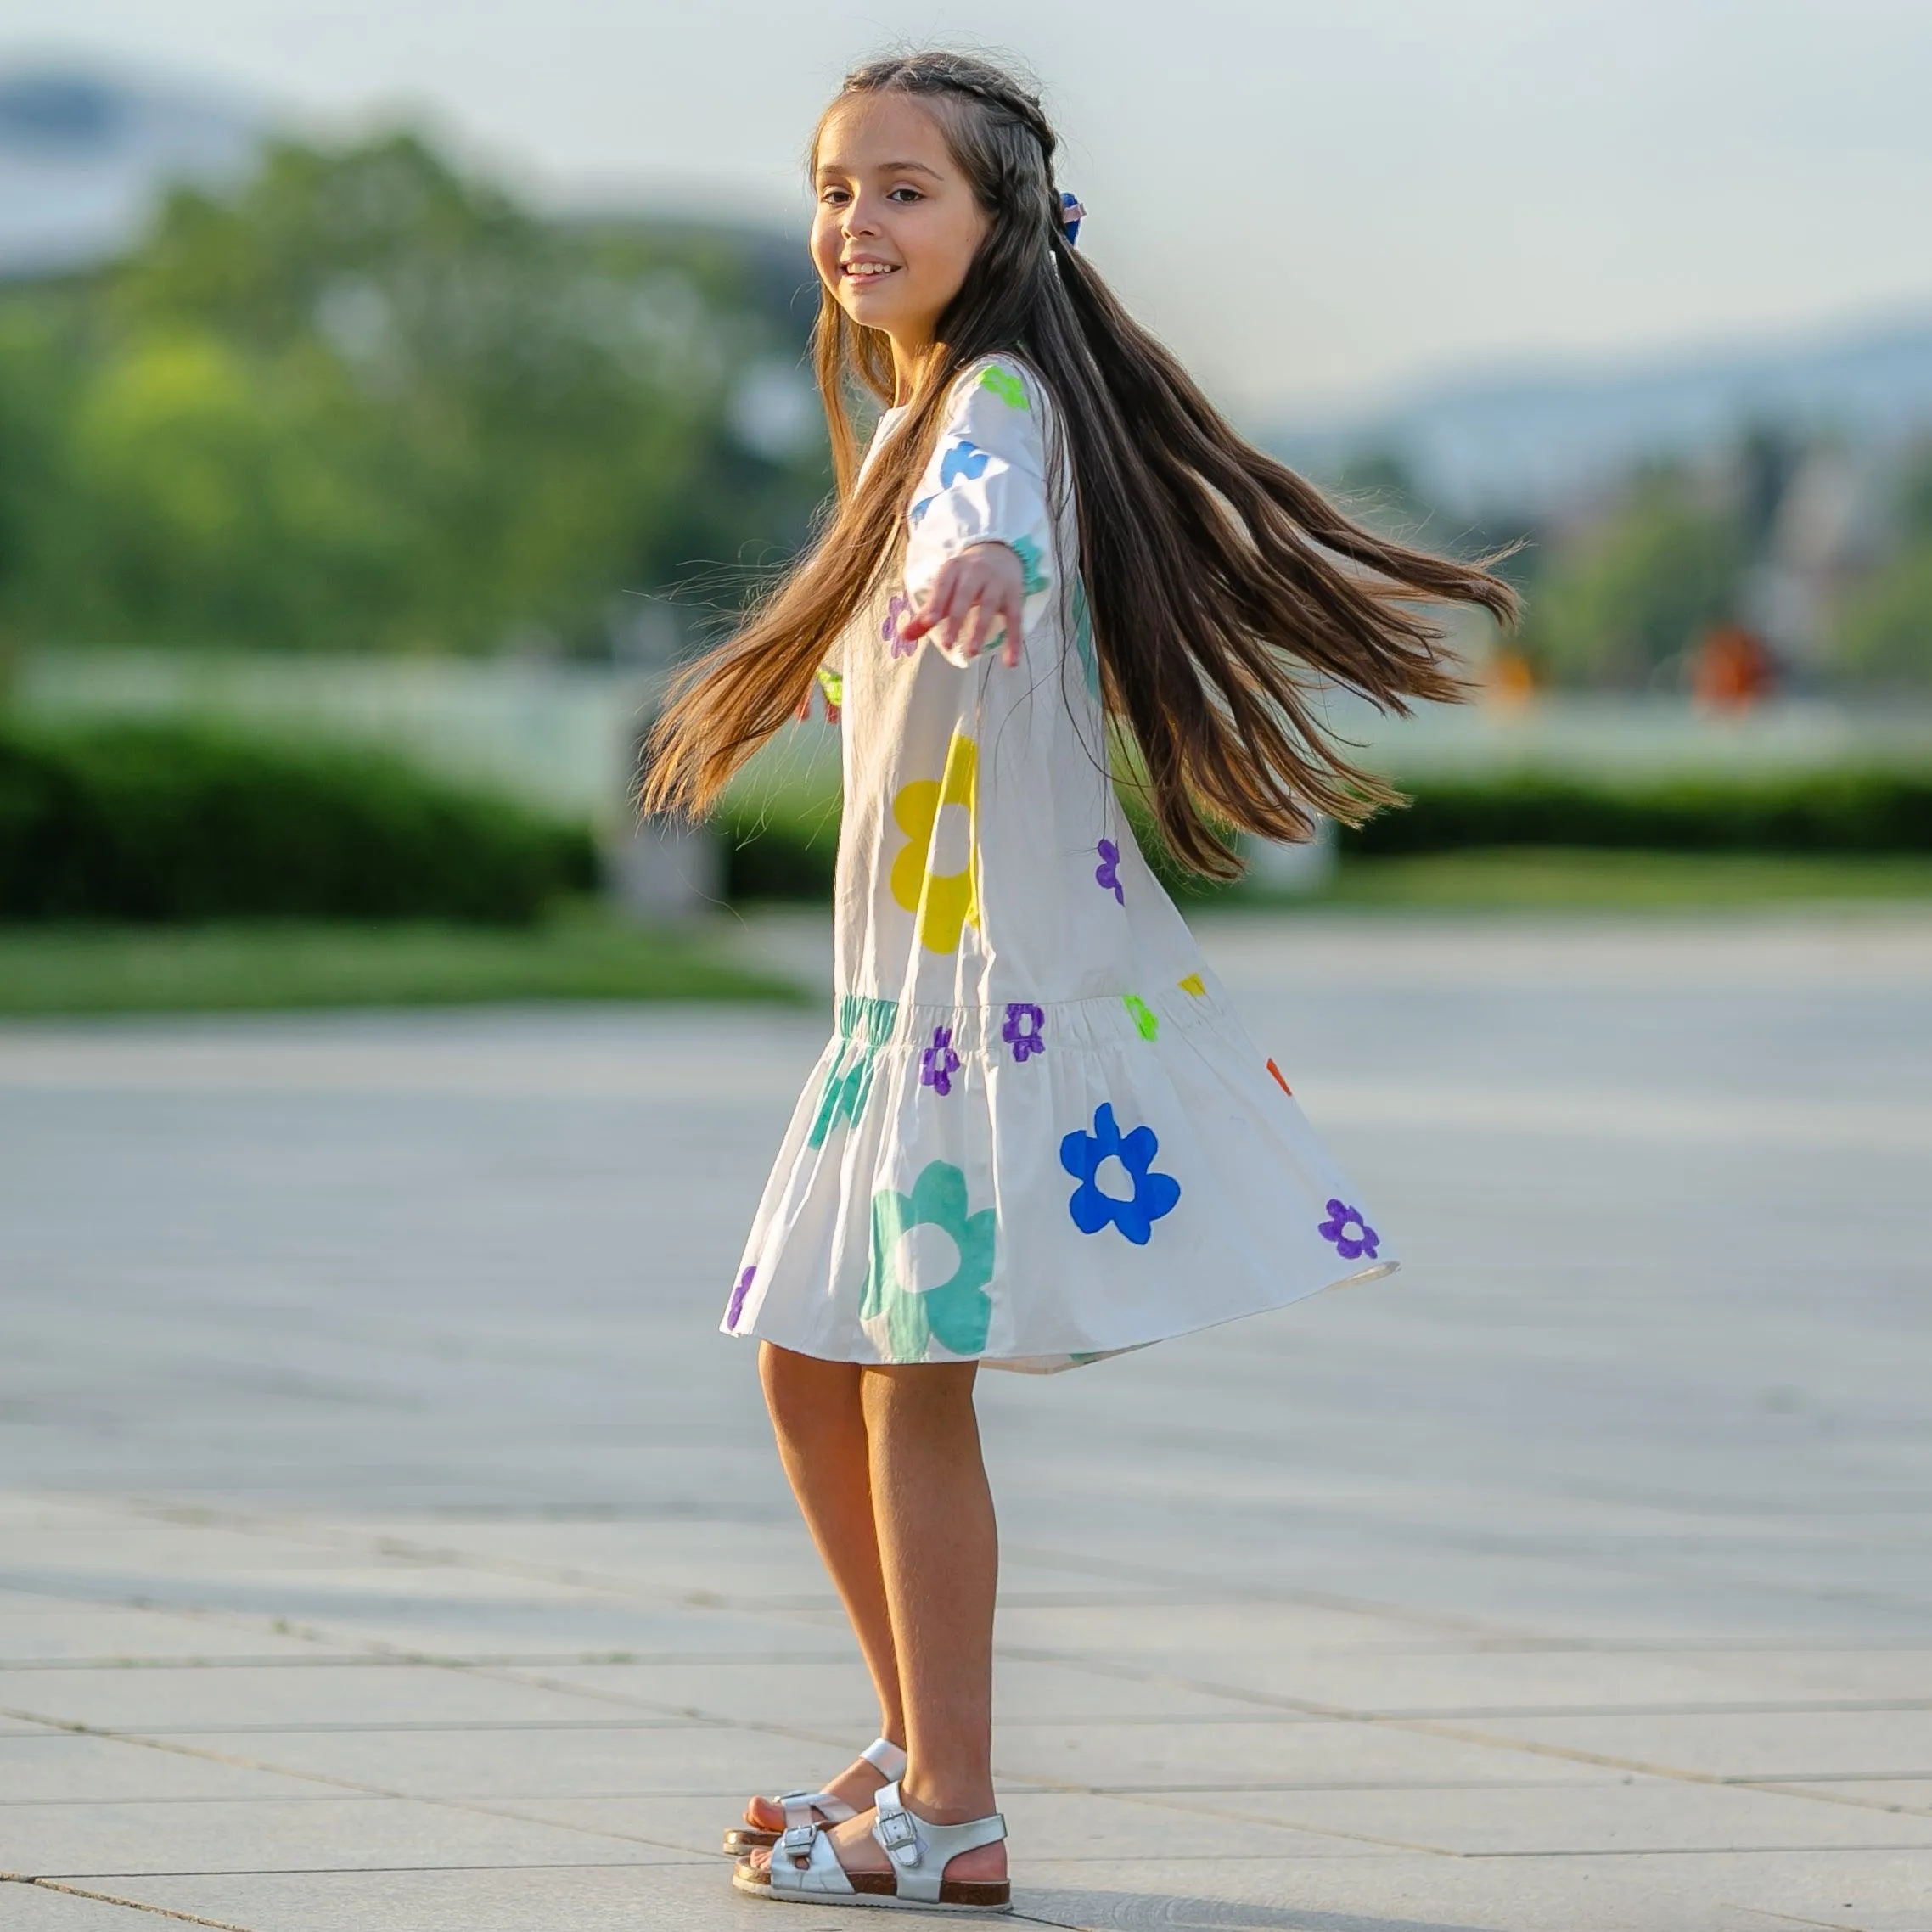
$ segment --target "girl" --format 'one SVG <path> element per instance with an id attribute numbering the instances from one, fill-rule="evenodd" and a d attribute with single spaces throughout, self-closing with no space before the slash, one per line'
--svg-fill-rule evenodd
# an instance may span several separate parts
<path id="1" fill-rule="evenodd" d="M 936 52 L 874 62 L 851 76 L 817 131 L 812 256 L 824 287 L 815 349 L 839 480 L 837 516 L 771 600 L 684 682 L 654 736 L 645 808 L 698 812 L 821 682 L 843 710 L 845 809 L 837 869 L 838 1028 L 797 1108 L 728 1298 L 724 1331 L 760 1338 L 762 1379 L 785 1471 L 844 1603 L 879 1694 L 881 1738 L 819 1791 L 750 1803 L 733 1884 L 761 1897 L 1004 1912 L 1010 1893 L 989 1766 L 996 1531 L 972 1403 L 977 1368 L 1059 1370 L 1391 1271 L 1390 1250 L 1232 1011 L 1123 820 L 1109 767 L 1124 767 L 1179 863 L 1215 879 L 1238 871 L 1226 828 L 1306 840 L 1319 812 L 1353 823 L 1393 795 L 1339 755 L 1313 716 L 1314 692 L 1339 683 L 1395 712 L 1463 692 L 1424 600 L 1464 600 L 1508 619 L 1514 598 L 1494 576 L 1381 541 L 1238 436 L 1073 248 L 1079 209 L 1053 180 L 1054 135 L 1033 94 L 983 61 Z M 886 404 L 862 461 L 847 410 L 853 379 Z"/>

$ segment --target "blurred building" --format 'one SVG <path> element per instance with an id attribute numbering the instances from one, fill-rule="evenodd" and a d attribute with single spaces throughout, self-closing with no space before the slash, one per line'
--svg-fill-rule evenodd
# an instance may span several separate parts
<path id="1" fill-rule="evenodd" d="M 267 133 L 267 118 L 257 110 L 216 93 L 88 66 L 18 65 L 0 69 L 0 280 L 29 278 L 92 267 L 125 250 L 142 232 L 166 186 L 179 180 L 217 185 L 244 176 Z"/>

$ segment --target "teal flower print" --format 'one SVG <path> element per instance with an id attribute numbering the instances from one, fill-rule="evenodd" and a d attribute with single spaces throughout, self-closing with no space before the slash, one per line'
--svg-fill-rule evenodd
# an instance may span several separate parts
<path id="1" fill-rule="evenodd" d="M 996 1211 L 991 1208 L 969 1214 L 966 1180 L 961 1168 L 935 1160 L 920 1172 L 909 1195 L 883 1188 L 873 1196 L 871 1258 L 860 1312 L 862 1323 L 886 1318 L 885 1356 L 893 1362 L 924 1362 L 934 1339 L 954 1356 L 974 1357 L 985 1351 L 992 1307 L 986 1289 L 994 1269 Z M 921 1226 L 935 1227 L 952 1239 L 959 1259 L 949 1280 L 922 1290 L 901 1282 L 898 1272 L 903 1235 Z"/>
<path id="2" fill-rule="evenodd" d="M 1094 643 L 1090 607 L 1082 580 L 1076 576 L 1070 598 L 1073 639 L 1087 688 L 1091 694 L 1098 695 L 1100 688 L 1099 670 Z"/>
<path id="3" fill-rule="evenodd" d="M 1023 593 L 1030 595 L 1048 588 L 1051 580 L 1042 568 L 1042 553 L 1038 545 L 1024 536 L 1011 539 L 1009 546 L 1019 559 L 1023 567 Z"/>
<path id="4" fill-rule="evenodd" d="M 827 1075 L 806 1143 L 814 1149 L 823 1146 L 834 1126 L 856 1124 L 869 1095 L 878 1051 L 890 1036 L 898 1008 L 896 1001 L 848 995 L 841 1000 L 839 1018 L 840 1051 Z"/>

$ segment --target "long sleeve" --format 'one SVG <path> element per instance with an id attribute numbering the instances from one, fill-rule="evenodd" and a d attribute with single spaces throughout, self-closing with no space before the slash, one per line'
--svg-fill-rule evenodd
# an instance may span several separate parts
<path id="1" fill-rule="evenodd" d="M 925 599 L 946 561 L 973 545 L 999 542 L 1015 551 L 1024 570 L 1023 626 L 1031 631 L 1054 583 L 1053 535 L 1047 500 L 1044 429 L 1031 379 L 1012 359 L 997 358 L 973 366 L 958 379 L 946 421 L 910 507 L 905 570 L 906 593 L 915 607 Z"/>

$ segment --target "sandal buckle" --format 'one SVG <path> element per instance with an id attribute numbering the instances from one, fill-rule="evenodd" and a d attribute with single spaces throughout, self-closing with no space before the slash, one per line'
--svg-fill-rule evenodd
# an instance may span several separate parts
<path id="1" fill-rule="evenodd" d="M 879 1839 L 885 1848 L 896 1855 L 907 1847 L 914 1847 L 915 1856 L 912 1862 L 917 1862 L 918 1833 L 916 1822 L 907 1811 L 901 1808 L 879 1811 L 877 1820 Z"/>
<path id="2" fill-rule="evenodd" d="M 781 1850 L 787 1855 L 795 1858 L 803 1857 L 809 1858 L 818 1828 L 812 1823 L 790 1826 L 783 1832 L 779 1841 Z"/>

